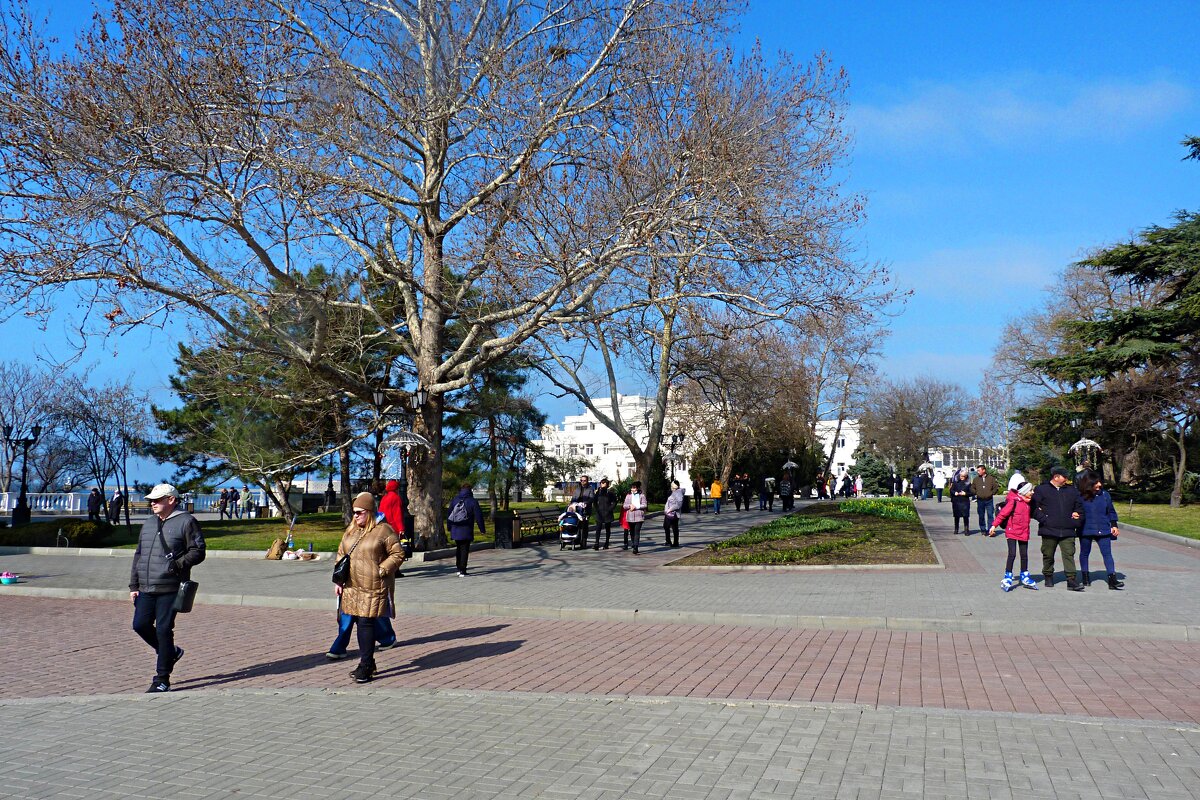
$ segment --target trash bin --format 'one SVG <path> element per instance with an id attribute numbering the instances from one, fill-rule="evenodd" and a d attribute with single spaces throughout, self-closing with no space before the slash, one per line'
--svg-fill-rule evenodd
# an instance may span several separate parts
<path id="1" fill-rule="evenodd" d="M 255 518 L 262 519 L 267 517 L 268 506 L 264 505 L 255 505 Z"/>
<path id="2" fill-rule="evenodd" d="M 186 512 L 190 514 L 194 512 L 194 501 L 188 500 L 185 505 Z"/>
<path id="3" fill-rule="evenodd" d="M 501 549 L 512 549 L 513 545 L 513 530 L 514 520 L 512 516 L 507 515 L 497 516 L 494 522 L 494 535 L 495 547 Z"/>

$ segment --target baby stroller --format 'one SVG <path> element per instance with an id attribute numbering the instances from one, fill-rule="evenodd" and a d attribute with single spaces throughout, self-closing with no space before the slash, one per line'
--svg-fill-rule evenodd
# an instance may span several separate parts
<path id="1" fill-rule="evenodd" d="M 560 541 L 560 551 L 571 545 L 573 550 L 578 548 L 580 541 L 580 532 L 582 521 L 572 505 L 558 518 Z"/>

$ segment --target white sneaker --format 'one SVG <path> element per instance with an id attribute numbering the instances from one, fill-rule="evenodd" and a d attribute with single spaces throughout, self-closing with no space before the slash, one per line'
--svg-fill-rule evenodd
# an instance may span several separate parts
<path id="1" fill-rule="evenodd" d="M 460 572 L 457 572 L 457 576 L 460 577 L 465 577 L 467 576 L 465 572 Z"/>

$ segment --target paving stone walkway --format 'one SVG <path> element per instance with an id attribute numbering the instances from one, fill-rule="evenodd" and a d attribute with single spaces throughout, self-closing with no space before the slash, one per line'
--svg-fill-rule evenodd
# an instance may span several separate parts
<path id="1" fill-rule="evenodd" d="M 917 505 L 945 566 L 923 571 L 695 572 L 666 567 L 680 552 L 654 546 L 637 559 L 619 551 L 558 552 L 556 547 L 475 553 L 469 579 L 457 579 L 446 563 L 408 567 L 399 588 L 410 609 L 399 621 L 400 646 L 379 654 L 380 678 L 364 688 L 351 683 L 352 660 L 332 662 L 323 657 L 335 629 L 326 565 L 213 558 L 196 572 L 209 594 L 237 591 L 260 607 L 203 603 L 179 622 L 179 643 L 187 650 L 168 696 L 145 696 L 154 656 L 130 630 L 126 558 L 4 556 L 0 565 L 29 575 L 28 589 L 126 600 L 72 599 L 0 593 L 0 789 L 12 797 L 238 797 L 773 798 L 1200 798 L 1200 642 L 1136 636 L 1141 631 L 1195 626 L 1200 552 L 1148 537 L 1122 535 L 1116 558 L 1130 585 L 1126 592 L 998 591 L 1004 541 L 951 534 L 948 506 Z M 769 626 L 637 622 L 632 609 L 696 616 L 711 609 L 781 617 Z M 769 515 L 747 512 L 690 519 L 683 536 L 691 548 L 762 521 Z M 1007 633 L 893 630 L 864 618 L 871 613 L 892 621 L 901 613 L 946 625 L 976 614 Z M 1127 624 L 1080 637 L 1033 634 L 1048 620 Z M 845 624 L 828 628 L 787 624 L 783 614 L 833 614 Z M 541 617 L 566 606 L 581 612 L 568 620 Z M 506 613 L 466 616 L 473 603 Z M 411 611 L 456 607 L 458 616 Z"/>

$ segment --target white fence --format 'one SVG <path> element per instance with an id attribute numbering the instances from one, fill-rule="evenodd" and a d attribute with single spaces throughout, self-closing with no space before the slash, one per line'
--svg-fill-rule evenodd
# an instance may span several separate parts
<path id="1" fill-rule="evenodd" d="M 89 493 L 28 493 L 26 496 L 32 513 L 36 515 L 62 514 L 73 515 L 82 515 L 87 513 L 87 504 Z M 218 513 L 220 497 L 219 493 L 189 495 L 186 499 L 192 502 L 194 511 Z M 0 514 L 10 514 L 18 502 L 19 492 L 1 492 L 0 497 Z M 258 491 L 252 491 L 253 505 L 267 505 L 265 493 Z M 144 495 L 139 492 L 130 492 L 129 502 L 140 505 L 144 501 Z M 104 498 L 106 509 L 108 502 L 111 498 L 111 494 Z M 244 511 L 245 496 L 239 501 Z"/>

